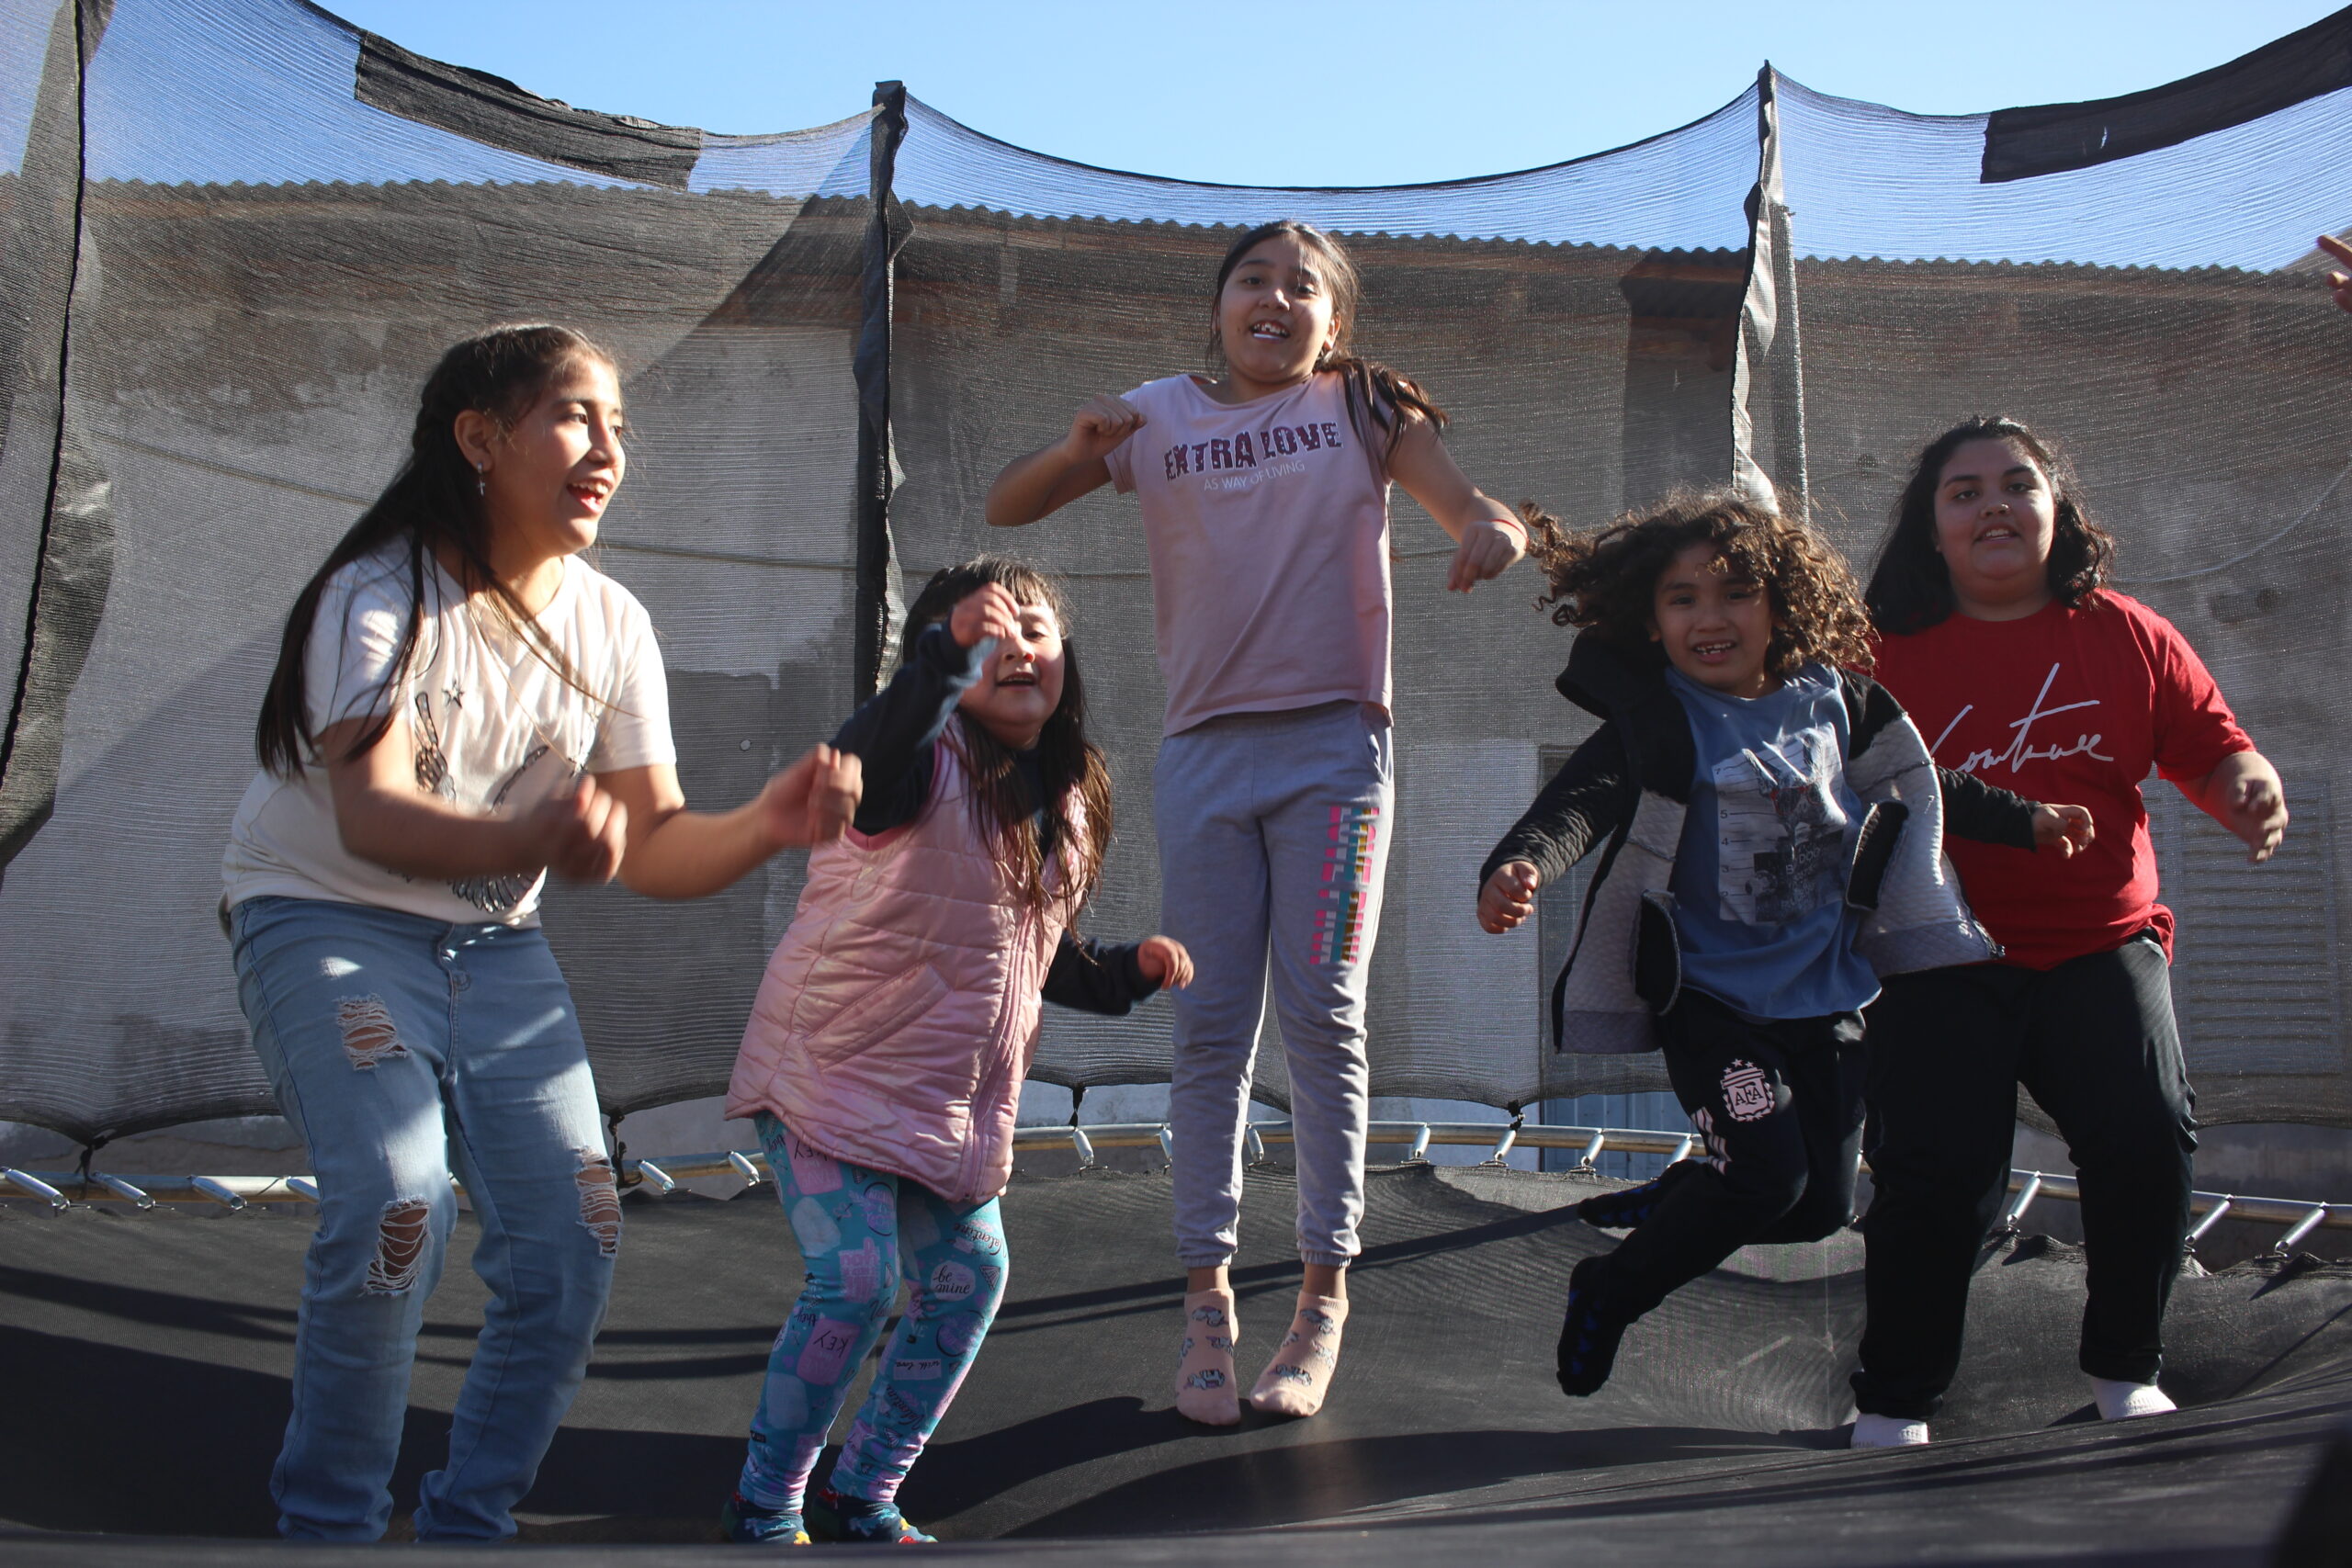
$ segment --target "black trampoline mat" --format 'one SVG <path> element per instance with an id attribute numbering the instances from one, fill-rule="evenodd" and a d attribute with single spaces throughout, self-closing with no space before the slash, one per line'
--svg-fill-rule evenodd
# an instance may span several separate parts
<path id="1" fill-rule="evenodd" d="M 1551 1207 L 1591 1190 L 1555 1176 L 1409 1168 L 1374 1171 L 1340 1379 L 1321 1416 L 1213 1432 L 1174 1416 L 1170 1382 L 1180 1325 L 1166 1176 L 1103 1172 L 1017 1179 L 1004 1204 L 1012 1258 L 1009 1298 L 964 1390 L 900 1497 L 909 1515 L 950 1540 L 1114 1538 L 1121 1561 L 1419 1561 L 1431 1552 L 1603 1551 L 1621 1562 L 1857 1563 L 2079 1559 L 2257 1561 L 2352 1392 L 2352 1271 L 2305 1261 L 2181 1279 L 2168 1322 L 2167 1384 L 2182 1412 L 2119 1427 L 2097 1423 L 2073 1355 L 2083 1290 L 2079 1255 L 2037 1238 L 1989 1254 L 1972 1297 L 1970 1355 L 1930 1449 L 1866 1455 L 1843 1449 L 1862 1294 L 1852 1246 L 1752 1253 L 1678 1294 L 1628 1334 L 1612 1383 L 1594 1399 L 1566 1401 L 1551 1380 L 1552 1344 L 1570 1266 L 1612 1242 Z M 0 1385 L 8 1392 L 0 1519 L 27 1531 L 114 1531 L 114 1540 L 17 1534 L 0 1544 L 10 1562 L 231 1562 L 260 1543 L 133 1542 L 120 1536 L 268 1537 L 267 1474 L 283 1423 L 308 1213 L 10 1209 L 0 1211 Z M 772 1339 L 800 1283 L 790 1232 L 764 1187 L 733 1201 L 631 1197 L 613 1307 L 586 1383 L 521 1511 L 526 1541 L 565 1543 L 568 1562 L 659 1562 L 716 1537 Z M 465 1220 L 426 1320 L 394 1497 L 403 1515 L 437 1455 L 482 1305 Z M 1297 1282 L 1287 1176 L 1251 1174 L 1238 1278 L 1242 1376 L 1252 1378 L 1285 1327 Z"/>

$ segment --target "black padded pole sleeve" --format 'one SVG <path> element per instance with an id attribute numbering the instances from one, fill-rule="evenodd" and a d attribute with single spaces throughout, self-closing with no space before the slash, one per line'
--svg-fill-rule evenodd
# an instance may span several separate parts
<path id="1" fill-rule="evenodd" d="M 890 431 L 890 345 L 893 302 L 893 257 L 907 231 L 893 193 L 896 155 L 907 128 L 904 84 L 893 81 L 876 85 L 870 164 L 871 210 L 864 260 L 862 322 L 854 359 L 859 400 L 854 660 L 853 701 L 862 702 L 878 689 L 888 645 L 893 547 L 888 513 L 893 484 Z"/>
<path id="2" fill-rule="evenodd" d="M 65 705 L 92 645 L 111 580 L 114 539 L 108 483 L 84 443 L 74 440 L 66 415 L 74 308 L 83 244 L 88 62 L 109 23 L 114 0 L 78 0 L 61 10 L 51 35 L 21 176 L 8 260 L 20 263 L 53 254 L 63 259 L 35 290 L 40 321 L 17 320 L 0 331 L 0 344 L 20 366 L 43 365 L 42 380 L 17 388 L 4 421 L 20 436 L 34 432 L 33 408 L 52 418 L 49 474 L 18 656 L 0 735 L 0 870 L 6 867 L 51 818 L 62 751 Z"/>

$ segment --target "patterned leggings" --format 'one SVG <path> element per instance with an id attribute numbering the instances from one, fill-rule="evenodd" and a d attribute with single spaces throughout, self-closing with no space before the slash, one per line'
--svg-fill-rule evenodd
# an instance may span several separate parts
<path id="1" fill-rule="evenodd" d="M 842 1162 L 802 1144 L 777 1118 L 763 1112 L 754 1122 L 807 1266 L 807 1285 L 775 1342 L 739 1487 L 743 1499 L 763 1507 L 796 1512 L 828 1433 L 865 1357 L 872 1351 L 905 1278 L 910 1300 L 865 1403 L 849 1429 L 831 1481 L 837 1492 L 872 1502 L 889 1503 L 952 1401 L 989 1325 L 1005 1289 L 1007 1258 L 997 1201 L 956 1206 L 910 1179 Z"/>

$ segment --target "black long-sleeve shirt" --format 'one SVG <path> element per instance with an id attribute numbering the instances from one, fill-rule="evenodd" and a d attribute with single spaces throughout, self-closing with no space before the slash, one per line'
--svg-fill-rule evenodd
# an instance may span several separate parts
<path id="1" fill-rule="evenodd" d="M 1641 794 L 1637 774 L 1615 721 L 1608 721 L 1578 748 L 1483 863 L 1479 875 L 1481 887 L 1500 865 L 1519 860 L 1536 865 L 1541 881 L 1550 885 L 1633 815 Z M 1937 767 L 1946 832 L 1955 837 L 2033 850 L 2035 803 L 1968 774 Z"/>
<path id="2" fill-rule="evenodd" d="M 860 756 L 865 791 L 853 825 L 862 834 L 876 835 L 915 819 L 929 798 L 935 776 L 937 745 L 962 696 L 978 681 L 997 644 L 989 638 L 968 650 L 956 641 L 944 623 L 925 628 L 890 683 L 854 713 L 833 738 L 836 748 Z M 1081 938 L 1065 930 L 1041 991 L 1045 1001 L 1111 1016 L 1123 1016 L 1159 988 L 1138 966 L 1139 943 L 1116 944 Z M 1033 799 L 1039 801 L 1039 854 L 1050 854 L 1052 817 L 1043 809 L 1044 781 L 1035 748 L 1012 753 Z"/>

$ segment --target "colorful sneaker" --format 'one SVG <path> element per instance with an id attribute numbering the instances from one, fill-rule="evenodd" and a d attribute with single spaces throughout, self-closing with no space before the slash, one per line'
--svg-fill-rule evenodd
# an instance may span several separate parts
<path id="1" fill-rule="evenodd" d="M 1604 1385 L 1611 1371 L 1618 1345 L 1632 1318 L 1614 1309 L 1595 1288 L 1594 1270 L 1600 1258 L 1590 1257 L 1579 1262 L 1572 1271 L 1569 1294 L 1557 1349 L 1557 1379 L 1562 1391 L 1572 1397 L 1589 1396 Z"/>
<path id="2" fill-rule="evenodd" d="M 763 1507 L 748 1502 L 738 1493 L 721 1508 L 720 1526 L 727 1540 L 738 1544 L 810 1545 L 810 1539 L 797 1513 Z"/>
<path id="3" fill-rule="evenodd" d="M 934 1544 L 936 1540 L 909 1522 L 894 1505 L 842 1495 L 831 1486 L 819 1489 L 804 1505 L 808 1523 L 818 1540 L 847 1544 Z"/>
<path id="4" fill-rule="evenodd" d="M 1665 1195 L 1703 1164 L 1702 1160 L 1686 1159 L 1670 1164 L 1658 1177 L 1639 1185 L 1596 1195 L 1575 1205 L 1574 1213 L 1587 1224 L 1601 1229 L 1632 1229 L 1645 1223 Z"/>

